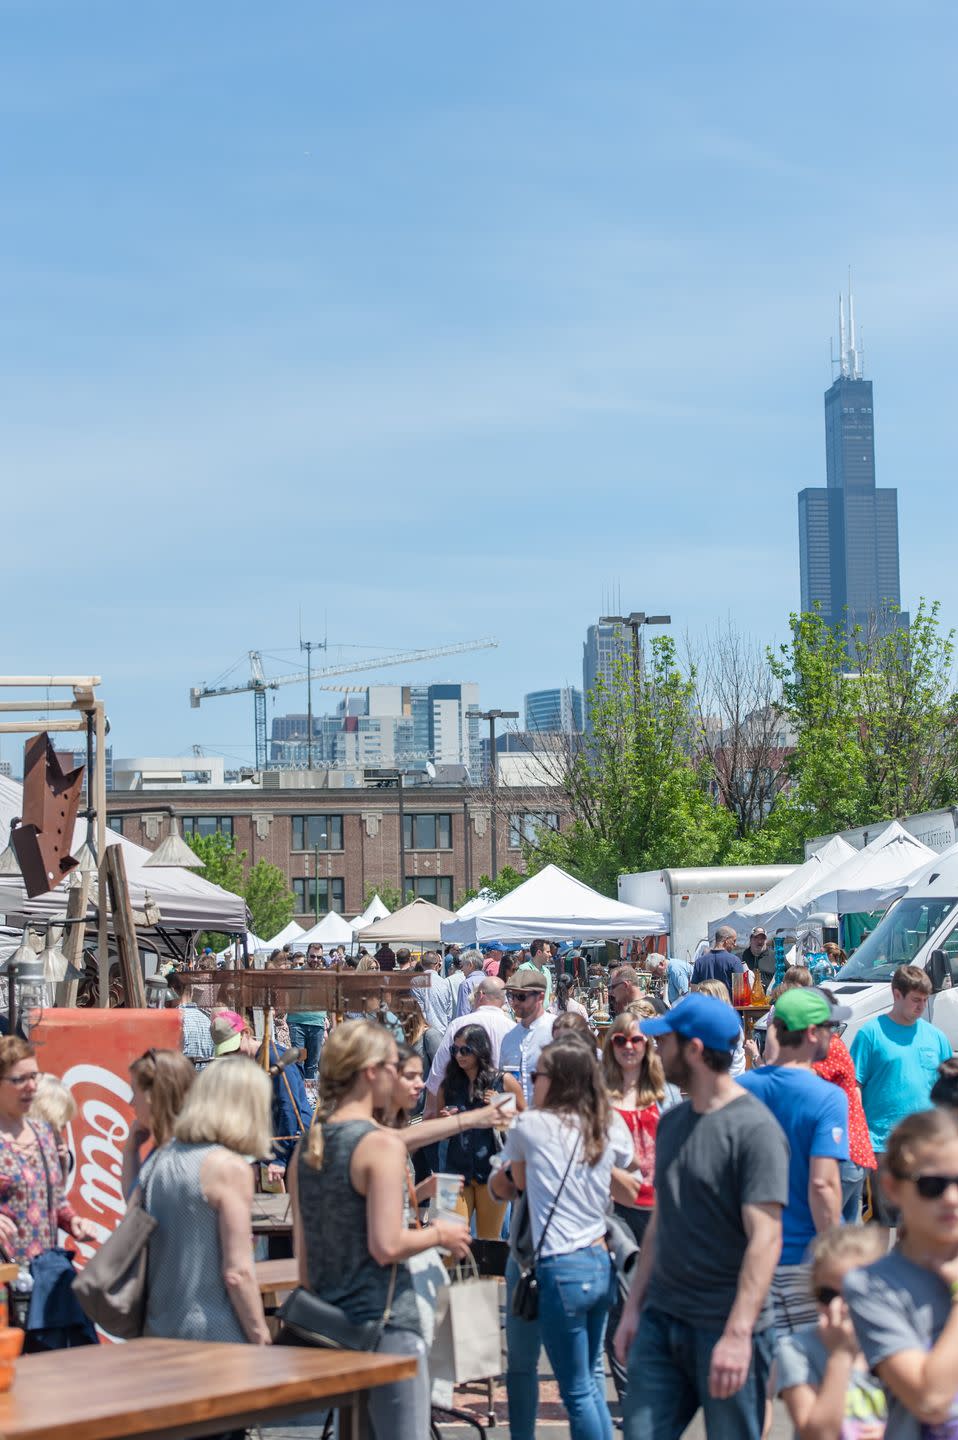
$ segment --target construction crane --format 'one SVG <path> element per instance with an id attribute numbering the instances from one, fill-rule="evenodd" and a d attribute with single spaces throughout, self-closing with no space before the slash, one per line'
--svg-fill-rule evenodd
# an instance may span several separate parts
<path id="1" fill-rule="evenodd" d="M 493 637 L 446 646 L 410 651 L 308 671 L 272 677 L 264 675 L 261 651 L 249 650 L 250 679 L 242 684 L 213 686 L 196 686 L 190 688 L 190 706 L 198 709 L 203 699 L 253 692 L 254 702 L 255 763 L 257 771 L 267 768 L 267 733 L 266 692 L 287 684 L 317 681 L 330 677 L 427 660 L 498 646 L 498 641 Z"/>

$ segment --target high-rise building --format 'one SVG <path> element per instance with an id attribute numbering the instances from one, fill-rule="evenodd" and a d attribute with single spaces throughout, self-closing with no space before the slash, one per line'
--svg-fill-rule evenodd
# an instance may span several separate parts
<path id="1" fill-rule="evenodd" d="M 591 731 L 591 713 L 589 697 L 600 677 L 607 683 L 611 683 L 616 665 L 631 665 L 631 638 L 626 626 L 615 622 L 609 623 L 599 622 L 588 627 L 586 640 L 583 647 L 583 688 L 585 715 L 585 731 Z"/>
<path id="2" fill-rule="evenodd" d="M 843 297 L 839 299 L 839 373 L 825 395 L 826 463 L 826 488 L 806 488 L 799 493 L 799 523 L 801 611 L 818 608 L 828 624 L 852 631 L 857 625 L 870 635 L 881 636 L 908 625 L 909 615 L 897 612 L 900 596 L 897 490 L 876 488 L 873 385 L 862 377 L 862 355 L 856 340 L 853 296 L 849 290 L 847 332 Z"/>
<path id="3" fill-rule="evenodd" d="M 583 701 L 582 692 L 576 688 L 567 686 L 561 688 L 530 692 L 524 697 L 525 727 L 526 732 L 580 734 L 583 727 Z"/>

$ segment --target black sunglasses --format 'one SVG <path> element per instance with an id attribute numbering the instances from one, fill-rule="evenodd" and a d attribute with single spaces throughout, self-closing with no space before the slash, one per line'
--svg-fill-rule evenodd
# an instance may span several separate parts
<path id="1" fill-rule="evenodd" d="M 958 1176 L 953 1176 L 933 1174 L 925 1174 L 909 1177 L 915 1185 L 920 1198 L 931 1200 L 940 1198 L 951 1185 L 958 1186 Z"/>
<path id="2" fill-rule="evenodd" d="M 538 1070 L 532 1070 L 529 1075 L 529 1079 L 532 1085 L 536 1083 L 538 1078 L 551 1078 L 549 1072 Z"/>
<path id="3" fill-rule="evenodd" d="M 473 1055 L 476 1053 L 473 1047 L 468 1045 L 450 1045 L 450 1054 L 453 1056 L 459 1055 L 468 1056 Z"/>
<path id="4" fill-rule="evenodd" d="M 814 1293 L 816 1301 L 823 1306 L 829 1306 L 836 1299 L 841 1298 L 841 1292 L 831 1287 L 823 1286 L 816 1289 Z"/>

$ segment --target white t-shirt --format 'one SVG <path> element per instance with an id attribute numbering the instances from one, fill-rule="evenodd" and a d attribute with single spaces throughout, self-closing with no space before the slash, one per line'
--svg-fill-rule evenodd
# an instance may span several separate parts
<path id="1" fill-rule="evenodd" d="M 605 1235 L 613 1166 L 628 1168 L 634 1161 L 634 1142 L 623 1120 L 613 1111 L 604 1153 L 593 1167 L 583 1161 L 580 1128 L 575 1121 L 554 1111 L 531 1109 L 519 1115 L 507 1135 L 502 1154 L 502 1164 L 524 1160 L 534 1242 L 537 1246 L 575 1145 L 579 1153 L 572 1165 L 548 1227 L 541 1254 L 545 1256 L 570 1253 L 590 1245 Z"/>
<path id="2" fill-rule="evenodd" d="M 499 1063 L 502 1068 L 518 1069 L 518 1077 L 527 1105 L 531 1105 L 533 1085 L 531 1076 L 536 1067 L 541 1050 L 551 1042 L 555 1017 L 548 1012 L 544 1012 L 527 1027 L 520 1022 L 513 1025 L 502 1040 Z"/>

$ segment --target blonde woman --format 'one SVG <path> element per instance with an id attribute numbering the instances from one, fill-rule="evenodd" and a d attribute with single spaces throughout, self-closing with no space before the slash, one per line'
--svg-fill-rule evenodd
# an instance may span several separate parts
<path id="1" fill-rule="evenodd" d="M 732 1008 L 729 990 L 723 981 L 711 979 L 690 986 L 690 992 L 706 994 L 721 1000 Z M 733 1079 L 744 1073 L 746 1066 L 746 1046 L 741 1034 L 734 1051 L 729 1073 Z M 759 1048 L 753 1038 L 748 1043 L 748 1053 L 753 1063 L 760 1062 Z"/>
<path id="2" fill-rule="evenodd" d="M 67 1127 L 76 1116 L 77 1106 L 72 1094 L 58 1077 L 42 1073 L 38 1079 L 37 1089 L 29 1111 L 29 1119 L 43 1121 L 49 1124 L 54 1131 L 62 1178 L 65 1185 L 73 1167 L 73 1158 L 70 1152 L 65 1133 Z"/>
<path id="3" fill-rule="evenodd" d="M 398 1072 L 398 1049 L 392 1034 L 385 1027 L 359 1020 L 338 1025 L 325 1044 L 321 1061 L 318 1105 L 308 1137 L 300 1144 L 288 1171 L 294 1218 L 294 1250 L 298 1259 L 300 1283 L 340 1310 L 356 1325 L 386 1318 L 378 1348 L 379 1352 L 417 1357 L 417 1377 L 375 1389 L 369 1396 L 369 1420 L 375 1440 L 422 1440 L 430 1431 L 430 1390 L 423 1330 L 408 1260 L 438 1245 L 463 1259 L 471 1241 L 465 1225 L 440 1221 L 425 1229 L 409 1229 L 404 1226 L 403 1201 L 410 1191 L 402 1136 L 375 1123 L 373 1114 L 390 1108 Z"/>
<path id="4" fill-rule="evenodd" d="M 145 1207 L 158 1223 L 149 1244 L 145 1335 L 167 1338 L 258 1344 L 270 1343 L 254 1266 L 251 1238 L 253 1179 L 250 1157 L 268 1157 L 271 1147 L 270 1113 L 271 1085 L 264 1071 L 250 1058 L 238 1055 L 219 1060 L 199 1074 L 174 1125 L 174 1139 L 156 1151 L 144 1165 L 141 1177 Z"/>
<path id="5" fill-rule="evenodd" d="M 622 1118 L 633 1140 L 636 1168 L 642 1177 L 634 1205 L 615 1204 L 616 1215 L 630 1228 L 640 1246 L 654 1209 L 654 1193 L 655 1139 L 660 1115 L 667 1099 L 674 1103 L 665 1080 L 662 1066 L 652 1041 L 641 1032 L 638 1017 L 632 1014 L 630 1009 L 615 1018 L 605 1036 L 602 1052 L 602 1071 L 611 1104 Z"/>

